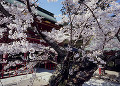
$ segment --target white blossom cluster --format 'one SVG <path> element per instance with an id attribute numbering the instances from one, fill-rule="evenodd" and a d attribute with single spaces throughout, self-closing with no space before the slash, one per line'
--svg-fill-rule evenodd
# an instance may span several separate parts
<path id="1" fill-rule="evenodd" d="M 92 57 L 89 59 L 95 63 L 101 62 L 99 63 L 103 64 L 107 64 L 102 60 L 95 56 L 97 56 L 104 53 L 102 52 L 107 49 L 107 50 L 111 50 L 113 49 L 117 50 L 120 49 L 120 44 L 119 40 L 115 37 L 115 35 L 118 31 L 120 27 L 120 4 L 115 1 L 117 0 L 105 0 L 107 1 L 102 0 L 99 2 L 101 0 L 84 0 L 83 3 L 78 3 L 78 0 L 64 0 L 62 3 L 64 7 L 63 13 L 65 14 L 62 19 L 59 23 L 64 25 L 63 29 L 62 29 L 59 31 L 51 30 L 53 31 L 49 34 L 56 40 L 60 42 L 61 42 L 66 39 L 70 40 L 70 36 L 71 32 L 70 27 L 71 29 L 70 23 L 72 23 L 72 39 L 75 40 L 83 40 L 83 45 L 81 45 L 81 48 L 83 48 L 82 52 L 82 56 L 85 57 L 85 56 Z M 93 52 L 90 56 L 85 53 L 85 50 L 93 51 Z M 66 49 L 69 51 L 72 51 L 68 49 Z M 58 35 L 62 33 L 62 35 Z M 59 15 L 60 17 L 62 16 L 60 15 Z M 66 25 L 63 24 L 66 23 Z M 105 6 L 107 7 L 104 7 Z"/>
<path id="2" fill-rule="evenodd" d="M 41 44 L 34 44 L 30 43 L 26 40 L 27 34 L 26 34 L 28 26 L 29 27 L 31 27 L 31 23 L 33 23 L 34 22 L 33 17 L 31 14 L 32 13 L 29 13 L 26 5 L 21 3 L 19 3 L 16 1 L 14 1 L 14 4 L 7 3 L 6 5 L 5 1 L 7 0 L 4 1 L 4 0 L 0 2 L 5 9 L 5 10 L 9 12 L 12 16 L 8 17 L 0 17 L 0 25 L 4 24 L 4 23 L 6 24 L 6 28 L 4 27 L 0 28 L 0 37 L 2 40 L 4 33 L 4 32 L 8 32 L 8 38 L 14 41 L 12 43 L 12 41 L 9 43 L 0 43 L 0 54 L 6 53 L 10 53 L 13 54 L 23 52 L 23 53 L 28 51 L 33 47 L 33 45 L 35 49 L 36 50 L 40 49 L 41 45 L 43 47 Z M 36 11 L 34 6 L 32 7 L 31 8 L 33 13 L 37 12 Z M 29 0 L 32 5 L 32 2 L 34 2 L 34 0 Z M 25 2 L 27 1 L 25 0 L 21 0 Z M 38 46 L 36 48 L 34 45 Z M 2 12 L 0 15 L 3 15 Z M 9 31 L 8 29 L 9 27 Z"/>
<path id="3" fill-rule="evenodd" d="M 6 28 L 0 26 L 0 54 L 6 54 L 4 53 L 12 54 L 14 57 L 14 55 L 22 52 L 23 53 L 27 53 L 28 51 L 30 52 L 29 57 L 30 61 L 31 59 L 34 60 L 47 60 L 49 56 L 47 52 L 44 51 L 49 49 L 49 47 L 47 47 L 41 44 L 33 43 L 28 43 L 30 42 L 26 39 L 27 37 L 27 28 L 32 26 L 30 24 L 34 22 L 33 17 L 33 13 L 36 14 L 36 10 L 34 6 L 32 8 L 31 6 L 32 14 L 31 12 L 30 14 L 26 5 L 21 3 L 21 4 L 16 1 L 15 0 L 14 4 L 6 3 L 4 2 L 8 0 L 2 0 L 2 1 L 0 0 L 1 5 L 5 8 L 5 10 L 9 12 L 12 16 L 8 17 L 4 17 L 6 16 L 0 12 L 0 25 L 5 24 L 6 24 Z M 24 60 L 25 61 L 29 60 L 28 59 L 28 56 L 26 60 L 24 57 L 21 57 L 23 61 L 18 60 L 12 61 L 0 61 L 0 63 L 6 63 L 6 66 L 4 66 L 4 70 L 5 70 L 11 67 L 12 66 L 16 66 L 18 64 L 22 64 Z M 31 70 L 39 61 L 33 61 L 35 62 L 30 62 L 25 66 L 30 70 L 26 71 L 29 73 Z M 9 43 L 5 43 L 3 42 L 2 44 L 1 39 L 3 40 L 5 39 L 3 39 L 5 35 L 4 33 L 5 33 L 7 32 L 6 36 L 7 35 L 8 35 L 8 39 L 11 40 Z M 44 55 L 38 56 L 37 56 L 34 54 L 32 54 L 36 51 L 45 52 Z M 20 70 L 23 72 L 23 71 L 25 67 L 21 67 L 23 68 L 19 68 L 21 69 L 19 70 L 17 72 L 19 76 Z M 36 0 L 28 0 L 30 1 L 30 5 L 32 5 L 32 3 L 38 1 Z M 36 18 L 40 20 L 43 18 L 38 16 Z M 40 42 L 44 42 L 46 41 L 40 40 Z M 26 3 L 26 0 L 20 0 L 23 1 Z M 39 5 L 35 3 L 35 6 Z M 33 78 L 35 77 L 33 76 L 32 76 Z"/>
<path id="4" fill-rule="evenodd" d="M 81 4 L 75 2 L 75 3 L 71 0 L 66 0 L 62 2 L 62 3 L 65 8 L 65 14 L 69 16 L 64 16 L 61 22 L 67 22 L 72 22 L 73 26 L 72 39 L 75 40 L 79 39 L 79 36 L 82 35 L 82 39 L 84 39 L 84 44 L 86 43 L 89 38 L 91 42 L 88 43 L 91 45 L 87 46 L 88 49 L 88 46 L 90 51 L 90 49 L 93 50 L 102 49 L 103 47 L 101 46 L 105 46 L 107 48 L 109 47 L 111 49 L 114 47 L 120 48 L 120 44 L 116 38 L 114 37 L 120 27 L 120 7 L 119 3 L 116 2 L 116 0 L 108 0 L 104 2 L 107 4 L 105 5 L 109 5 L 109 6 L 102 9 L 100 8 L 102 7 L 98 6 L 103 4 L 101 3 L 105 1 L 104 0 L 100 3 L 99 0 L 87 0 L 83 1 L 84 4 Z M 69 25 L 64 27 L 64 32 L 66 29 L 69 34 L 70 34 L 70 29 L 67 28 L 70 28 L 70 25 L 68 24 Z M 89 7 L 88 9 L 85 5 L 84 5 L 85 4 Z M 114 39 L 110 40 L 113 36 Z M 70 17 L 71 17 L 71 21 L 70 21 Z M 63 34 L 63 38 L 65 38 L 64 36 Z M 91 11 L 92 9 L 92 13 Z M 96 20 L 95 18 L 96 16 Z M 99 25 L 97 24 L 99 23 Z M 97 3 L 99 4 L 96 4 Z M 98 20 L 98 23 L 97 22 Z M 113 40 L 115 41 L 112 41 Z"/>
<path id="5" fill-rule="evenodd" d="M 70 40 L 70 27 L 71 29 L 70 23 L 72 23 L 72 39 L 75 40 L 83 40 L 83 45 L 79 46 L 84 49 L 83 50 L 82 54 L 84 58 L 86 55 L 84 51 L 87 47 L 90 51 L 94 50 L 95 52 L 91 55 L 95 57 L 101 53 L 98 51 L 103 51 L 103 47 L 104 45 L 105 47 L 104 48 L 108 48 L 113 49 L 111 48 L 116 47 L 120 49 L 120 44 L 118 40 L 116 39 L 115 41 L 114 39 L 110 40 L 110 38 L 114 37 L 120 27 L 120 5 L 115 1 L 117 0 L 105 0 L 107 1 L 102 0 L 99 3 L 99 0 L 84 0 L 83 3 L 84 4 L 76 2 L 79 0 L 66 0 L 62 2 L 64 9 L 63 11 L 65 15 L 66 14 L 62 19 L 60 23 L 64 22 L 66 25 L 58 31 L 54 29 L 50 32 L 43 32 L 52 38 L 54 38 L 56 41 L 61 42 L 66 39 Z M 4 1 L 1 1 L 0 3 L 2 4 L 5 9 L 6 10 L 12 15 L 14 16 L 10 17 L 0 17 L 0 25 L 6 23 L 8 28 L 9 28 L 8 35 L 9 38 L 13 40 L 15 40 L 19 39 L 19 41 L 15 41 L 11 43 L 0 43 L 0 54 L 7 53 L 5 52 L 10 53 L 15 54 L 13 53 L 25 52 L 29 51 L 33 48 L 38 51 L 43 49 L 43 51 L 45 47 L 42 45 L 41 44 L 29 43 L 26 39 L 27 36 L 25 32 L 26 32 L 28 27 L 31 27 L 31 23 L 35 21 L 33 21 L 33 17 L 28 11 L 27 6 L 22 4 L 17 4 L 19 3 L 15 2 L 16 6 L 13 4 L 5 4 Z M 5 27 L 0 29 L 0 38 L 4 37 L 3 36 L 3 33 L 7 31 L 7 27 L 6 29 Z M 31 7 L 32 11 L 32 13 L 36 13 L 35 6 Z M 36 0 L 30 0 L 30 4 L 35 1 Z M 107 5 L 109 5 L 108 6 L 102 9 L 102 7 L 103 7 Z M 47 0 L 50 1 L 58 1 L 56 0 Z M 70 50 L 68 47 L 68 51 L 71 51 L 71 47 Z M 25 2 L 27 1 L 25 0 L 21 0 Z M 74 56 L 76 57 L 77 56 L 78 58 L 78 55 Z M 1 12 L 0 15 L 2 15 Z M 38 18 L 41 19 L 41 17 Z M 50 41 L 53 42 L 53 40 Z M 80 37 L 81 35 L 81 39 Z"/>
<path id="6" fill-rule="evenodd" d="M 100 54 L 101 56 L 103 52 L 100 50 L 96 51 L 93 51 L 93 53 L 88 53 L 87 56 L 90 62 L 91 61 L 94 63 L 100 63 L 97 65 L 102 64 L 106 64 L 106 62 L 105 61 L 100 58 L 102 57 L 99 57 Z"/>
<path id="7" fill-rule="evenodd" d="M 69 39 L 69 33 L 64 31 L 66 30 L 62 28 L 60 30 L 56 30 L 53 28 L 51 32 L 45 32 L 43 33 L 54 39 L 56 40 L 54 41 L 58 41 L 56 42 L 60 43 L 65 39 Z"/>

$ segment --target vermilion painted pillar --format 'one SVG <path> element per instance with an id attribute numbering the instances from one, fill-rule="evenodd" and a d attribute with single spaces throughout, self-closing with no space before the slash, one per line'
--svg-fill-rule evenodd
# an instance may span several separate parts
<path id="1" fill-rule="evenodd" d="M 2 71 L 1 75 L 2 77 L 0 78 L 3 78 L 4 74 L 4 62 L 2 65 Z"/>
<path id="2" fill-rule="evenodd" d="M 4 70 L 5 72 L 4 67 L 6 63 L 3 63 L 7 61 L 8 54 L 6 52 L 4 55 L 3 53 L 2 62 L 3 60 L 2 67 L 2 78 L 4 78 Z"/>
<path id="3" fill-rule="evenodd" d="M 7 61 L 8 55 L 9 54 L 3 54 L 3 62 Z"/>
<path id="4" fill-rule="evenodd" d="M 51 71 L 51 63 L 49 63 L 49 68 Z"/>
<path id="5" fill-rule="evenodd" d="M 24 53 L 24 63 L 25 67 L 26 67 L 24 71 L 29 69 L 27 68 L 26 64 L 27 58 L 27 53 L 28 52 Z"/>
<path id="6" fill-rule="evenodd" d="M 24 53 L 24 57 L 26 58 L 27 57 L 27 53 Z"/>
<path id="7" fill-rule="evenodd" d="M 26 64 L 27 57 L 27 53 L 24 53 L 24 57 L 25 61 L 24 63 Z"/>
<path id="8" fill-rule="evenodd" d="M 99 68 L 99 75 L 101 75 L 101 68 Z"/>
<path id="9" fill-rule="evenodd" d="M 47 62 L 45 60 L 45 69 L 47 69 Z"/>

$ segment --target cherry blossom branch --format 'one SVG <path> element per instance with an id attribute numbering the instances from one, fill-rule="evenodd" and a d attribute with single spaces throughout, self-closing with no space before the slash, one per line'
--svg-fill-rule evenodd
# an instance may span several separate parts
<path id="1" fill-rule="evenodd" d="M 82 22 L 82 24 L 80 25 L 80 28 L 85 23 L 85 24 L 80 32 L 77 40 L 75 41 L 74 46 L 76 43 L 80 38 L 81 37 L 81 33 L 83 32 L 84 29 L 84 26 L 86 26 L 87 22 L 86 21 L 88 21 L 88 19 L 91 18 L 89 17 L 86 21 Z M 85 22 L 86 22 L 86 23 Z"/>
<path id="2" fill-rule="evenodd" d="M 7 11 L 5 9 L 0 2 L 0 13 L 1 11 L 4 15 L 4 16 L 8 17 L 12 16 L 13 18 L 13 15 L 12 15 Z M 1 27 L 5 27 L 8 28 L 6 24 L 7 23 L 4 23 L 0 25 Z"/>
<path id="3" fill-rule="evenodd" d="M 42 38 L 42 39 L 46 41 L 46 43 L 48 43 L 58 54 L 58 62 L 60 62 L 63 58 L 64 60 L 65 55 L 66 55 L 64 51 L 65 50 L 61 50 L 59 45 L 51 38 L 41 32 L 39 28 L 40 28 L 37 23 L 38 22 L 34 21 L 35 22 L 35 26 L 38 33 L 38 36 L 39 34 Z M 27 7 L 30 13 L 32 12 L 30 7 L 29 0 L 27 0 Z M 34 15 L 33 14 L 34 20 L 36 20 L 36 16 Z"/>
<path id="4" fill-rule="evenodd" d="M 116 36 L 119 42 L 120 42 L 120 37 L 118 35 L 120 32 L 120 28 L 119 28 L 116 34 L 106 41 L 108 42 Z"/>
<path id="5" fill-rule="evenodd" d="M 0 12 L 1 12 L 7 17 L 13 16 L 9 13 L 9 12 L 5 10 L 5 9 L 0 2 Z"/>
<path id="6" fill-rule="evenodd" d="M 113 36 L 107 40 L 106 36 L 105 38 L 103 46 L 103 50 L 106 44 L 107 43 L 111 40 L 116 36 L 118 40 L 120 43 L 120 37 L 118 35 L 120 32 L 120 28 L 119 28 L 116 34 L 115 35 L 115 36 Z M 106 33 L 106 35 L 107 35 L 107 34 Z"/>
<path id="7" fill-rule="evenodd" d="M 102 32 L 104 36 L 106 36 L 106 35 L 103 31 L 95 15 L 91 8 L 86 4 L 80 1 L 79 3 L 80 3 L 86 6 L 91 12 L 97 23 L 99 28 Z M 107 39 L 105 38 L 104 41 L 103 46 L 103 50 L 105 46 L 105 44 Z"/>
<path id="8" fill-rule="evenodd" d="M 86 4 L 82 2 L 81 3 L 87 7 L 91 12 L 97 23 L 99 28 L 102 32 L 104 35 L 104 33 L 96 17 L 94 13 L 90 7 Z"/>

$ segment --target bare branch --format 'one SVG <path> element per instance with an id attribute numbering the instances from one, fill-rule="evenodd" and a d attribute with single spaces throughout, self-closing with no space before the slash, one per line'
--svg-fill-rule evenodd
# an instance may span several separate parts
<path id="1" fill-rule="evenodd" d="M 30 7 L 30 5 L 29 0 L 25 0 L 27 1 L 27 7 L 29 12 L 31 13 L 32 11 Z"/>
<path id="2" fill-rule="evenodd" d="M 120 27 L 119 29 L 115 35 L 117 38 L 120 43 L 120 36 L 119 38 L 120 31 Z"/>
<path id="3" fill-rule="evenodd" d="M 32 4 L 32 6 L 39 1 L 37 0 Z"/>

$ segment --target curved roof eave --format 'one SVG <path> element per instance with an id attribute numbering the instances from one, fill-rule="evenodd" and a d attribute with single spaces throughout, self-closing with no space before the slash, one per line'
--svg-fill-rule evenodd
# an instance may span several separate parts
<path id="1" fill-rule="evenodd" d="M 37 15 L 41 16 L 50 21 L 56 23 L 58 21 L 53 17 L 52 16 L 45 14 L 47 13 L 41 12 L 42 11 L 35 9 L 37 10 L 36 14 L 37 12 Z M 16 1 L 16 3 L 23 4 L 24 6 L 24 4 L 16 0 L 3 0 L 7 2 L 15 5 L 14 1 Z"/>

